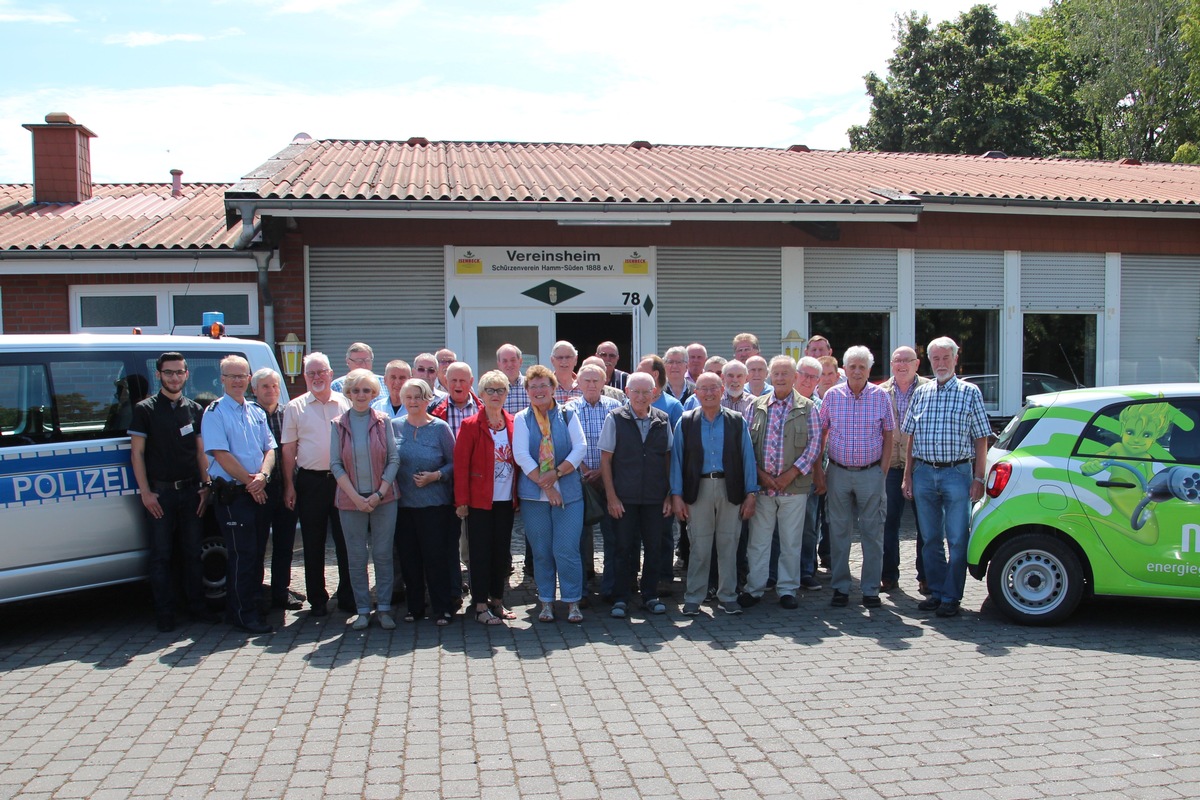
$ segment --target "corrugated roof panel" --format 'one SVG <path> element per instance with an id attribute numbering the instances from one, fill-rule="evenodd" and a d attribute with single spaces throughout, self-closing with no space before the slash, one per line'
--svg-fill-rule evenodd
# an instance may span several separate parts
<path id="1" fill-rule="evenodd" d="M 33 204 L 30 185 L 0 185 L 0 248 L 8 250 L 111 249 L 115 248 L 186 249 L 231 249 L 241 229 L 226 227 L 224 196 L 229 184 L 186 184 L 180 197 L 172 197 L 170 184 L 95 184 L 92 199 L 78 204 Z"/>

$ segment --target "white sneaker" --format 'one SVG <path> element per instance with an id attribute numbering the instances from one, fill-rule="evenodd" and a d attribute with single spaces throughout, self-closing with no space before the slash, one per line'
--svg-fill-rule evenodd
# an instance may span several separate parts
<path id="1" fill-rule="evenodd" d="M 368 614 L 360 614 L 355 616 L 351 624 L 352 630 L 363 630 L 367 629 L 369 625 L 370 615 Z"/>
<path id="2" fill-rule="evenodd" d="M 377 617 L 380 627 L 385 630 L 392 630 L 396 628 L 396 623 L 390 612 L 378 612 Z"/>

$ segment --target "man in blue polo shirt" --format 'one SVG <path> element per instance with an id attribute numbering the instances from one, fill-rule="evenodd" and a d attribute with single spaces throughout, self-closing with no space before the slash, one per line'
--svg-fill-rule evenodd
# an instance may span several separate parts
<path id="1" fill-rule="evenodd" d="M 217 521 L 224 534 L 228 557 L 226 618 L 234 627 L 252 634 L 273 633 L 273 628 L 260 619 L 258 594 L 261 590 L 264 542 L 260 542 L 258 515 L 267 500 L 267 487 L 274 465 L 276 443 L 263 410 L 244 398 L 251 376 L 249 361 L 239 356 L 228 356 L 220 362 L 221 382 L 226 394 L 208 407 L 203 419 L 202 434 L 206 452 L 210 456 L 209 473 L 214 480 Z"/>

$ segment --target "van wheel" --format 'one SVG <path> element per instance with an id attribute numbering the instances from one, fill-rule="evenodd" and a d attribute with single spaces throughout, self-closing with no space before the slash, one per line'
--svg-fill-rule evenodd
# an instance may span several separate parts
<path id="1" fill-rule="evenodd" d="M 227 563 L 227 552 L 223 538 L 212 537 L 202 540 L 200 551 L 200 556 L 202 567 L 204 592 L 207 599 L 214 600 L 224 598 L 226 591 Z"/>
<path id="2" fill-rule="evenodd" d="M 988 593 L 1007 617 L 1019 623 L 1029 625 L 1053 625 L 1064 620 L 1074 612 L 1083 595 L 1083 571 L 1078 557 L 1070 547 L 1056 538 L 1044 534 L 1030 533 L 1017 536 L 1003 543 L 991 559 L 987 574 Z"/>

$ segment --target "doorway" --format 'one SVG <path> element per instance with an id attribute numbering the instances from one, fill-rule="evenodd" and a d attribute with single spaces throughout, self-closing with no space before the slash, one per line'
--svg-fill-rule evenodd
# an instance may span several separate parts
<path id="1" fill-rule="evenodd" d="M 617 346 L 619 354 L 617 368 L 627 372 L 632 371 L 634 358 L 633 323 L 633 313 L 585 312 L 581 313 L 559 312 L 555 314 L 555 340 L 565 340 L 571 342 L 579 352 L 581 360 L 596 353 L 599 344 L 610 340 Z"/>

